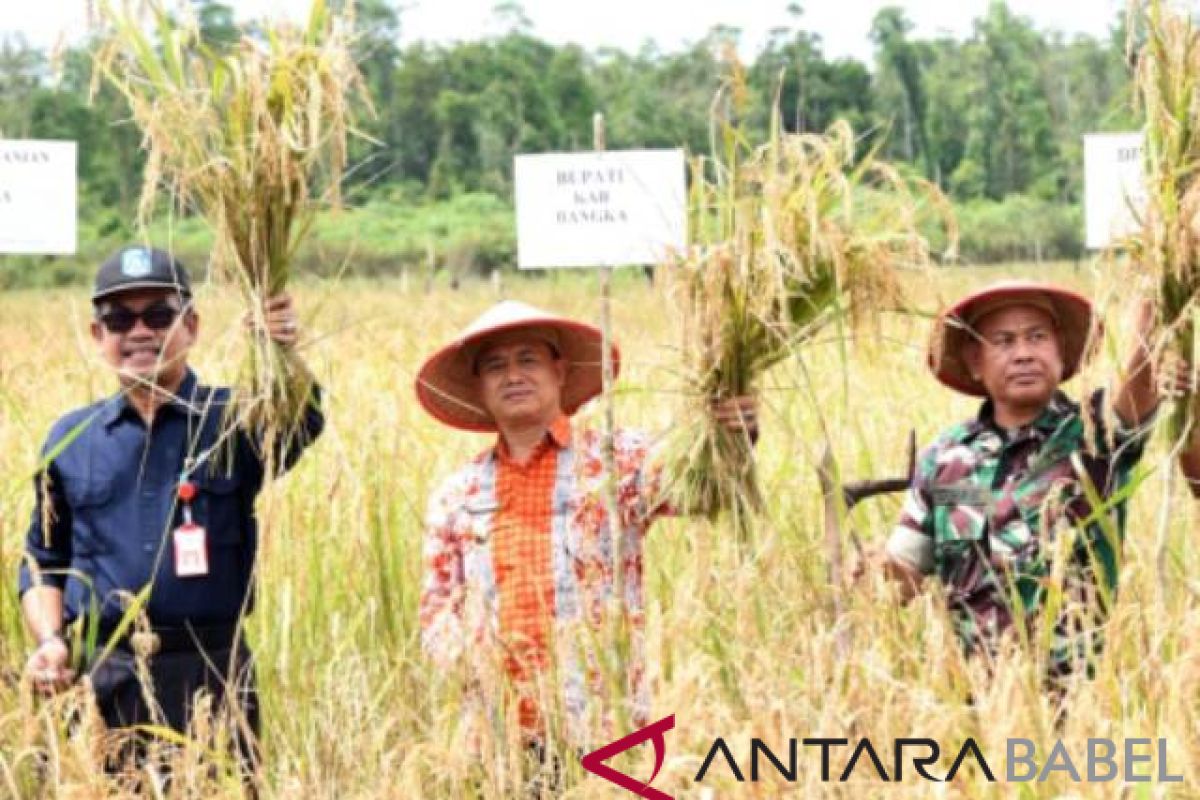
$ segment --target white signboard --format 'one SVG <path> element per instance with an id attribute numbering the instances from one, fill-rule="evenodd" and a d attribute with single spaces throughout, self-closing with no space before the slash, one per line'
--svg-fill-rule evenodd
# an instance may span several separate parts
<path id="1" fill-rule="evenodd" d="M 0 253 L 19 254 L 73 254 L 76 250 L 76 143 L 63 141 L 17 140 L 0 140 Z"/>
<path id="2" fill-rule="evenodd" d="M 514 172 L 518 243 L 518 264 L 522 268 L 621 266 L 658 263 L 672 250 L 682 250 L 686 245 L 686 197 L 684 151 L 676 150 L 637 150 L 516 156 Z"/>
<path id="3" fill-rule="evenodd" d="M 1137 217 L 1144 207 L 1146 200 L 1143 157 L 1143 135 L 1139 133 L 1125 133 L 1087 134 L 1084 138 L 1086 247 L 1094 249 L 1107 248 L 1113 241 L 1133 233 L 1137 225 Z"/>

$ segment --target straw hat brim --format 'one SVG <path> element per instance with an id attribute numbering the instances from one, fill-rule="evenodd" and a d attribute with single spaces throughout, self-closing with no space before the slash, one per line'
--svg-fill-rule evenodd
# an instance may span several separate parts
<path id="1" fill-rule="evenodd" d="M 1081 295 L 1060 287 L 1032 282 L 1011 282 L 986 288 L 965 297 L 941 313 L 934 324 L 928 355 L 928 364 L 938 380 L 950 388 L 971 396 L 986 397 L 987 392 L 982 382 L 973 378 L 963 355 L 964 348 L 976 335 L 968 323 L 980 307 L 987 303 L 994 310 L 1028 301 L 1036 307 L 1043 308 L 1048 303 L 1053 310 L 1063 343 L 1063 382 L 1073 377 L 1093 353 L 1101 332 L 1101 324 L 1090 301 Z"/>
<path id="2" fill-rule="evenodd" d="M 603 335 L 597 327 L 563 318 L 549 315 L 527 318 L 473 332 L 440 349 L 423 364 L 416 378 L 416 394 L 421 405 L 434 417 L 448 426 L 474 432 L 496 432 L 497 428 L 494 420 L 484 408 L 478 393 L 478 377 L 474 372 L 473 357 L 486 339 L 524 329 L 553 330 L 557 333 L 557 350 L 568 366 L 561 397 L 562 411 L 571 416 L 586 402 L 603 391 L 602 349 Z M 621 355 L 614 342 L 611 346 L 614 380 L 619 373 Z"/>

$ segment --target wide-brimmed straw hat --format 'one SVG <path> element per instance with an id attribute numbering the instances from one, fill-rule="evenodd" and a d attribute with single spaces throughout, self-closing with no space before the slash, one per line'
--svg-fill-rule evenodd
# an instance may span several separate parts
<path id="1" fill-rule="evenodd" d="M 961 299 L 943 311 L 935 321 L 928 354 L 928 363 L 938 380 L 946 386 L 969 395 L 983 397 L 987 392 L 982 382 L 974 378 L 962 354 L 965 344 L 978 336 L 974 326 L 986 316 L 996 311 L 1013 306 L 1031 306 L 1043 310 L 1053 318 L 1063 341 L 1063 381 L 1072 377 L 1090 356 L 1099 337 L 1101 326 L 1091 302 L 1083 296 L 1059 286 L 1029 281 L 1005 281 L 990 285 Z"/>
<path id="2" fill-rule="evenodd" d="M 483 406 L 479 393 L 475 359 L 489 338 L 516 331 L 528 331 L 549 343 L 568 366 L 561 398 L 562 411 L 570 416 L 586 402 L 601 393 L 603 386 L 602 363 L 602 332 L 594 326 L 568 319 L 517 301 L 503 301 L 484 312 L 450 343 L 433 354 L 420 368 L 415 383 L 418 400 L 431 415 L 447 425 L 468 431 L 489 432 L 497 430 L 495 422 Z M 618 348 L 612 344 L 613 376 L 618 375 L 620 362 Z"/>

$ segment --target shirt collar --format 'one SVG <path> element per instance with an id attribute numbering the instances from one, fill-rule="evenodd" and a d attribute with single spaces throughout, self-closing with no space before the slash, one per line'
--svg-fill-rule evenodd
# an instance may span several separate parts
<path id="1" fill-rule="evenodd" d="M 202 413 L 202 409 L 194 402 L 198 386 L 198 378 L 189 367 L 177 391 L 161 408 L 170 409 L 184 415 L 196 415 Z M 137 411 L 130 402 L 126 391 L 122 390 L 110 397 L 102 415 L 102 421 L 105 426 L 110 428 L 127 415 L 137 415 Z"/>
<path id="2" fill-rule="evenodd" d="M 571 435 L 571 426 L 569 417 L 565 415 L 560 415 L 551 425 L 548 431 L 548 435 L 555 445 L 561 450 L 569 446 Z"/>
<path id="3" fill-rule="evenodd" d="M 1027 428 L 1048 434 L 1056 431 L 1065 418 L 1076 412 L 1078 408 L 1062 391 L 1056 391 L 1049 402 L 1039 415 Z M 977 417 L 967 426 L 965 439 L 971 439 L 986 431 L 994 432 L 1005 439 L 1007 433 L 996 424 L 994 416 L 994 402 L 989 398 L 981 404 Z"/>
<path id="4" fill-rule="evenodd" d="M 541 453 L 545 447 L 553 446 L 560 450 L 567 448 L 571 440 L 571 425 L 569 417 L 560 414 L 548 427 L 542 441 L 533 451 L 535 456 Z M 502 435 L 497 440 L 495 451 L 498 457 L 506 461 L 510 459 L 507 445 Z"/>

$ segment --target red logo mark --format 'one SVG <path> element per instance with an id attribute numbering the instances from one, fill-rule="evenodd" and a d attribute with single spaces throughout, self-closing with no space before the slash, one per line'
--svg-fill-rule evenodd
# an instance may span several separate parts
<path id="1" fill-rule="evenodd" d="M 580 760 L 584 769 L 646 800 L 673 800 L 672 796 L 651 787 L 664 762 L 665 752 L 665 732 L 674 728 L 674 714 L 666 717 L 586 755 Z M 655 768 L 649 780 L 643 783 L 608 766 L 604 762 L 612 757 L 648 740 L 652 740 L 655 752 Z"/>

